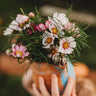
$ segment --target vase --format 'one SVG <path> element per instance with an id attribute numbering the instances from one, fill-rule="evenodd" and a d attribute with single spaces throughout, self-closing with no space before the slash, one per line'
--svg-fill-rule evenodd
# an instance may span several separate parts
<path id="1" fill-rule="evenodd" d="M 33 69 L 32 76 L 33 81 L 36 85 L 38 89 L 39 88 L 39 84 L 38 80 L 41 75 L 44 79 L 45 80 L 45 84 L 49 92 L 51 93 L 51 74 L 56 74 L 57 75 L 58 83 L 59 90 L 62 95 L 62 91 L 63 92 L 67 82 L 69 76 L 73 76 L 73 77 L 75 81 L 75 75 L 73 65 L 69 62 L 67 62 L 65 66 L 61 67 L 54 65 L 53 65 L 46 63 L 40 63 L 36 62 L 32 64 L 32 71 Z"/>

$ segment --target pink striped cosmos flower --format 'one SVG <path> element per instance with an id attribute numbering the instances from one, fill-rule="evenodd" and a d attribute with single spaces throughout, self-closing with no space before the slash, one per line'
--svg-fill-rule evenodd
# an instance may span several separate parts
<path id="1" fill-rule="evenodd" d="M 13 52 L 9 54 L 15 57 L 19 57 L 23 58 L 29 55 L 29 52 L 26 52 L 27 48 L 25 46 L 21 45 L 19 46 L 17 45 L 11 48 L 11 49 Z"/>

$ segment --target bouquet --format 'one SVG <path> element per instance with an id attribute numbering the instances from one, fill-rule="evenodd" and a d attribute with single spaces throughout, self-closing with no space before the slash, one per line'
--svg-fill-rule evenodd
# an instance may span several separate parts
<path id="1" fill-rule="evenodd" d="M 4 31 L 4 35 L 7 36 L 8 36 L 10 44 L 8 49 L 7 52 L 9 55 L 14 57 L 17 58 L 19 63 L 21 63 L 25 60 L 28 59 L 31 63 L 37 62 L 41 63 L 44 62 L 48 63 L 53 66 L 63 67 L 63 69 L 65 69 L 65 65 L 69 62 L 73 61 L 75 56 L 80 54 L 80 50 L 84 47 L 87 47 L 87 38 L 88 36 L 84 31 L 81 25 L 77 22 L 70 20 L 68 14 L 62 13 L 54 13 L 52 17 L 51 16 L 45 17 L 40 14 L 41 13 L 37 11 L 35 12 L 30 12 L 29 14 L 25 14 L 22 12 L 23 14 L 18 14 L 16 18 L 11 23 L 8 28 Z M 35 78 L 34 83 L 36 80 Z M 55 67 L 56 71 L 58 68 L 56 69 Z M 61 72 L 60 69 L 59 72 Z M 44 66 L 46 65 L 41 65 Z M 47 82 L 46 84 L 48 85 Z M 49 89 L 50 91 L 50 86 Z M 66 67 L 68 67 L 67 65 Z M 69 68 L 68 70 L 70 70 Z"/>

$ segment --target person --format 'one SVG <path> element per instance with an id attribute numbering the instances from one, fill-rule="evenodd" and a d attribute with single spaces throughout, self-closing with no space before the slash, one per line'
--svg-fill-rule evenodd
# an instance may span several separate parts
<path id="1" fill-rule="evenodd" d="M 39 83 L 40 87 L 39 90 L 37 89 L 35 84 L 34 83 L 33 81 L 32 83 L 32 69 L 29 69 L 27 72 L 27 74 L 25 73 L 22 78 L 22 83 L 24 87 L 32 96 L 60 96 L 60 94 L 58 89 L 57 76 L 54 74 L 51 75 L 51 95 L 49 93 L 47 90 L 46 86 L 45 85 L 43 77 L 39 77 Z M 76 92 L 75 88 L 74 84 L 75 86 L 75 82 L 71 76 L 70 78 L 69 76 L 68 81 L 63 94 L 61 95 L 64 96 L 76 96 Z"/>

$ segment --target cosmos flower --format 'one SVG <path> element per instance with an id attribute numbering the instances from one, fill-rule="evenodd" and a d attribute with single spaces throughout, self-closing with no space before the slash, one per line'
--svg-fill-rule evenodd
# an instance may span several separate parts
<path id="1" fill-rule="evenodd" d="M 46 30 L 46 26 L 42 23 L 40 23 L 38 27 L 41 28 L 39 29 L 43 31 Z"/>
<path id="2" fill-rule="evenodd" d="M 55 25 L 54 26 L 51 22 L 49 25 L 49 29 L 53 35 L 54 37 L 58 38 L 58 30 Z"/>
<path id="3" fill-rule="evenodd" d="M 68 37 L 61 39 L 59 48 L 58 52 L 60 52 L 64 54 L 70 54 L 73 53 L 71 52 L 75 50 L 74 49 L 76 46 L 76 42 L 75 42 L 73 37 L 71 36 L 69 37 Z"/>
<path id="4" fill-rule="evenodd" d="M 45 23 L 46 30 L 47 29 L 49 28 L 50 21 L 48 19 Z"/>
<path id="5" fill-rule="evenodd" d="M 51 46 L 54 42 L 54 38 L 52 34 L 47 31 L 46 30 L 43 34 L 42 39 L 43 37 L 42 43 L 44 47 L 42 48 L 50 48 L 50 44 Z"/>
<path id="6" fill-rule="evenodd" d="M 9 28 L 13 30 L 19 31 L 23 30 L 19 27 L 19 24 L 15 21 L 17 20 L 13 20 L 9 26 Z"/>
<path id="7" fill-rule="evenodd" d="M 66 14 L 62 13 L 54 13 L 53 15 L 53 19 L 56 20 L 54 21 L 61 25 L 66 25 L 69 21 L 69 20 L 66 16 Z"/>
<path id="8" fill-rule="evenodd" d="M 48 56 L 49 58 L 53 58 L 52 59 L 55 63 L 59 61 L 59 57 L 58 46 L 54 46 L 54 44 L 50 49 L 50 54 Z"/>
<path id="9" fill-rule="evenodd" d="M 9 54 L 15 57 L 19 57 L 23 58 L 29 55 L 29 52 L 26 52 L 27 48 L 25 46 L 21 45 L 19 46 L 17 45 L 11 48 L 11 49 L 13 52 Z"/>
<path id="10" fill-rule="evenodd" d="M 14 30 L 10 28 L 8 28 L 4 31 L 3 35 L 4 34 L 5 36 L 8 35 L 12 34 Z"/>
<path id="11" fill-rule="evenodd" d="M 22 25 L 23 24 L 27 22 L 28 22 L 29 18 L 29 17 L 24 15 L 18 14 L 16 18 L 16 21 L 20 24 Z"/>
<path id="12" fill-rule="evenodd" d="M 48 19 L 45 23 L 45 25 L 42 23 L 40 23 L 37 27 L 39 31 L 44 31 L 48 29 L 49 27 L 50 21 Z"/>
<path id="13" fill-rule="evenodd" d="M 65 26 L 65 31 L 66 29 L 69 33 L 72 32 L 80 33 L 79 30 L 78 26 L 77 29 L 75 23 L 68 22 Z"/>

